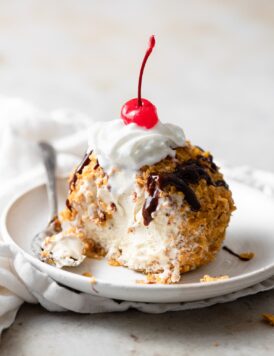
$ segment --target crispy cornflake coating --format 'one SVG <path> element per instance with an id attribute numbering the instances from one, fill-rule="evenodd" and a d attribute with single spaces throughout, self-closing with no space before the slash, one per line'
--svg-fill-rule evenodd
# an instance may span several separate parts
<path id="1" fill-rule="evenodd" d="M 199 183 L 190 185 L 197 197 L 201 205 L 201 209 L 196 212 L 190 209 L 188 205 L 184 204 L 181 208 L 180 214 L 184 214 L 188 223 L 181 226 L 181 232 L 182 236 L 188 236 L 191 242 L 191 246 L 185 246 L 181 251 L 180 259 L 181 269 L 181 273 L 190 271 L 213 260 L 220 248 L 225 236 L 225 231 L 230 219 L 231 214 L 235 207 L 230 190 L 223 187 L 216 187 L 212 185 L 208 185 L 203 178 Z M 194 160 L 198 159 L 210 177 L 215 182 L 223 179 L 223 175 L 217 170 L 212 169 L 211 156 L 209 152 L 203 152 L 200 148 L 193 146 L 188 142 L 185 147 L 176 148 L 176 161 L 168 157 L 155 165 L 143 167 L 137 180 L 140 185 L 144 187 L 150 174 L 156 174 L 175 171 L 176 166 L 193 159 Z M 178 191 L 171 185 L 167 192 L 163 192 L 163 195 L 184 194 Z M 203 232 L 199 234 L 194 244 L 193 241 L 193 236 L 197 235 L 197 231 L 202 227 Z"/>
<path id="2" fill-rule="evenodd" d="M 207 183 L 205 179 L 200 179 L 198 183 L 189 185 L 194 192 L 201 206 L 198 211 L 193 211 L 187 203 L 183 204 L 177 211 L 178 216 L 183 217 L 183 222 L 180 226 L 180 234 L 184 242 L 179 252 L 180 272 L 184 273 L 206 264 L 213 260 L 218 252 L 225 237 L 225 231 L 229 223 L 230 217 L 235 208 L 231 192 L 228 187 L 211 185 Z M 179 166 L 190 160 L 199 160 L 199 163 L 214 182 L 223 181 L 223 176 L 212 160 L 212 156 L 198 147 L 194 146 L 187 142 L 186 146 L 177 148 L 175 158 L 168 157 L 153 165 L 142 167 L 136 175 L 136 182 L 140 189 L 146 189 L 148 177 L 152 174 L 171 173 Z M 68 207 L 60 214 L 63 222 L 77 220 L 77 210 L 84 198 L 81 188 L 81 182 L 86 180 L 93 181 L 97 188 L 104 187 L 108 187 L 108 176 L 99 165 L 95 154 L 90 154 L 90 162 L 77 177 L 76 183 L 71 188 L 68 198 Z M 107 221 L 111 220 L 116 211 L 115 204 L 107 204 L 97 199 L 91 193 L 89 199 L 93 209 L 92 222 L 99 226 L 104 226 Z M 100 250 L 100 247 L 94 245 L 91 239 L 87 237 L 87 242 L 85 254 L 90 257 L 99 257 L 104 256 L 107 251 Z M 174 186 L 170 185 L 160 192 L 160 196 L 172 198 L 178 196 L 184 197 L 184 193 L 177 191 Z M 170 283 L 169 277 L 164 281 L 157 276 L 149 274 L 147 270 L 141 271 L 149 275 L 147 283 Z M 120 262 L 111 259 L 110 264 L 114 265 L 121 264 Z M 83 223 L 80 219 L 77 223 L 79 228 L 83 227 Z M 172 224 L 174 218 L 170 217 L 169 224 Z"/>

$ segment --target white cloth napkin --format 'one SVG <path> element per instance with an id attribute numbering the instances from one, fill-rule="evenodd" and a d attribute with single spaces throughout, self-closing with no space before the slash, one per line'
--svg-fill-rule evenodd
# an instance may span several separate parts
<path id="1" fill-rule="evenodd" d="M 37 182 L 43 181 L 44 172 L 38 152 L 36 142 L 42 139 L 51 142 L 54 146 L 58 153 L 58 176 L 67 176 L 71 169 L 81 158 L 87 147 L 87 128 L 93 120 L 82 114 L 69 111 L 61 110 L 46 114 L 19 99 L 0 98 L 0 187 L 0 206 L 1 212 L 9 200 L 16 194 Z M 39 303 L 49 311 L 63 311 L 68 310 L 80 313 L 93 313 L 117 311 L 122 311 L 132 308 L 145 312 L 152 313 L 200 308 L 223 302 L 232 301 L 243 296 L 274 288 L 274 277 L 252 287 L 224 296 L 196 302 L 164 304 L 157 304 L 117 301 L 110 299 L 72 291 L 58 284 L 44 273 L 33 266 L 19 253 L 12 247 L 2 242 L 0 236 L 0 337 L 3 330 L 11 325 L 15 318 L 18 310 L 23 302 Z M 274 174 L 260 171 L 255 172 L 247 168 L 243 167 L 236 169 L 227 169 L 226 175 L 248 183 L 274 197 Z"/>

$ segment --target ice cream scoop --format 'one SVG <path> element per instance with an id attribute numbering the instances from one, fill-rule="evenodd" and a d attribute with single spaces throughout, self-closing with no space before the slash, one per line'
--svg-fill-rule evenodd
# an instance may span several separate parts
<path id="1" fill-rule="evenodd" d="M 45 261 L 61 267 L 70 263 L 76 264 L 85 257 L 105 257 L 110 264 L 127 267 L 135 271 L 142 272 L 147 276 L 148 283 L 175 283 L 179 281 L 182 273 L 187 272 L 206 264 L 213 260 L 221 247 L 232 212 L 235 208 L 231 192 L 211 154 L 187 141 L 183 130 L 178 126 L 162 122 L 158 118 L 156 107 L 141 95 L 142 78 L 146 62 L 155 44 L 155 39 L 152 35 L 140 71 L 138 89 L 138 97 L 124 104 L 121 111 L 121 119 L 95 123 L 90 127 L 88 149 L 78 167 L 71 175 L 66 207 L 60 214 L 63 230 L 46 238 L 43 243 L 44 250 L 42 254 Z"/>

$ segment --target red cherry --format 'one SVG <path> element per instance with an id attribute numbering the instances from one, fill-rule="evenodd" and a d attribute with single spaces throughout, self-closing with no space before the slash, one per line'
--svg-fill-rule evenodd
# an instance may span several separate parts
<path id="1" fill-rule="evenodd" d="M 155 37 L 151 35 L 149 42 L 149 46 L 144 57 L 140 71 L 139 77 L 138 88 L 138 98 L 132 99 L 124 104 L 121 110 L 121 117 L 126 125 L 131 123 L 135 123 L 139 126 L 149 129 L 155 126 L 159 120 L 157 114 L 157 109 L 152 103 L 147 100 L 142 98 L 141 95 L 142 79 L 145 66 L 146 62 L 152 51 L 155 45 Z"/>
<path id="2" fill-rule="evenodd" d="M 139 126 L 145 127 L 145 128 L 149 129 L 153 127 L 157 124 L 158 120 L 157 111 L 156 107 L 149 101 L 146 99 L 142 99 L 142 104 L 140 107 L 138 102 L 138 98 L 134 98 L 136 99 L 132 99 L 124 104 L 121 111 L 121 115 L 123 119 L 125 124 L 135 123 Z"/>

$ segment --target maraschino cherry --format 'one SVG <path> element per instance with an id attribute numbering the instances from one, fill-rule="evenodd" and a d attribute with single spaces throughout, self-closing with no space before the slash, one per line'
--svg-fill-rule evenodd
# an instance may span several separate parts
<path id="1" fill-rule="evenodd" d="M 159 120 L 158 121 L 157 111 L 156 107 L 149 101 L 141 97 L 142 78 L 144 70 L 147 60 L 151 53 L 155 45 L 155 37 L 151 36 L 149 40 L 149 46 L 145 54 L 140 71 L 139 77 L 138 88 L 138 97 L 130 100 L 124 104 L 121 110 L 121 116 L 125 124 L 135 123 L 139 126 L 149 129 L 155 126 Z"/>

